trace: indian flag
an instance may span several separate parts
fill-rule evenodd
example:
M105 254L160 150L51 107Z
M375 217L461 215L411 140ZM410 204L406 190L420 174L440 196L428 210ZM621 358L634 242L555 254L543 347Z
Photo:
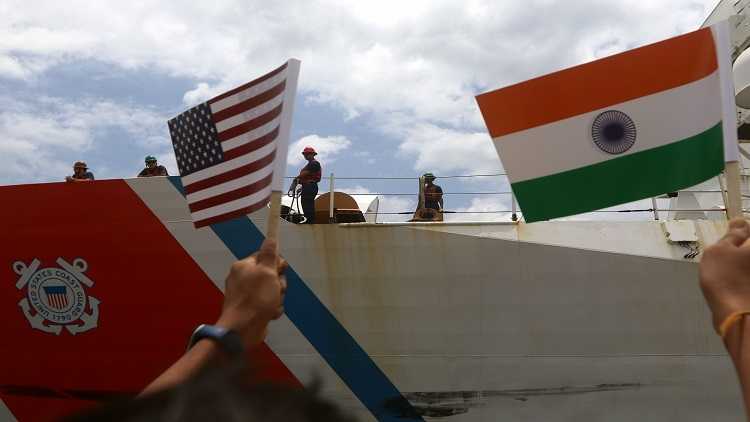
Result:
M724 167L724 161L737 161L736 122L730 58L728 26L724 23L480 95L476 99L527 222L536 221L582 213L658 195L692 186L719 174Z

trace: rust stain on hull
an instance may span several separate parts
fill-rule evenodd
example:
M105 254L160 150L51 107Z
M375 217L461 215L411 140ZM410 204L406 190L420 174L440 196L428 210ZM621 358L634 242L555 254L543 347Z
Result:
M385 403L386 407L396 411L404 418L408 418L417 416L438 418L467 413L471 408L484 406L489 398L506 398L525 402L534 397L574 395L616 391L637 390L645 386L640 383L607 383L588 386L569 386L534 388L497 390L479 391L474 390L439 392L415 392L403 393L403 395L411 404L415 414L404 406L401 397L391 399Z

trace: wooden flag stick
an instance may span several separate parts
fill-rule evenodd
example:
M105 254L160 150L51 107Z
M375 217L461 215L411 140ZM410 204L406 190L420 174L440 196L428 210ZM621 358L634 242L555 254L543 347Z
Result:
M279 232L281 197L281 192L276 190L272 190L270 200L270 205L268 213L266 238L276 240L278 246L279 240L278 234Z
M727 193L727 215L729 219L731 219L743 216L742 207L742 203L740 181L740 166L738 161L733 161L725 163L725 169Z

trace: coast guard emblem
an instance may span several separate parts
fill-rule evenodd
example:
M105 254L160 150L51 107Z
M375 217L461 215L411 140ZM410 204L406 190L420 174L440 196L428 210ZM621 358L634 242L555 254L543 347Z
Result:
M87 331L97 327L100 301L92 296L87 295L84 287L92 287L94 282L84 274L88 267L86 261L80 258L75 259L71 265L62 258L57 258L58 267L39 268L42 263L36 258L27 266L23 261L16 261L12 266L15 273L20 276L16 284L18 290L26 289L26 296L18 304L32 327L43 332L59 335L64 327L73 335ZM91 312L86 312L88 303Z

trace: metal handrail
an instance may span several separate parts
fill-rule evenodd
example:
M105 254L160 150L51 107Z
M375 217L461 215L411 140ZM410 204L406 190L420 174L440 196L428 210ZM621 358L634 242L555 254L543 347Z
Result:
M517 207L516 201L512 191L464 192L443 192L443 195L470 195L474 196L491 195L511 195L511 209L505 210L473 211L444 211L445 214L510 214L513 221L517 221L519 216L524 214ZM726 212L726 208L686 209L658 208L656 199L672 199L665 194L650 198L652 202L652 208L613 210L601 210L591 211L586 213L653 213L654 220L659 220L659 211L675 212ZM336 179L341 180L420 180L420 176L397 176L375 177L370 176L364 177L335 177L332 172L328 178L324 178L319 182L328 184L328 191L332 193ZM374 196L405 196L412 197L419 194L415 192L365 192L361 193L353 192L346 192L351 195ZM705 189L689 189L678 191L680 192L698 194L722 194L722 198L726 191L719 177L720 188L715 190ZM447 176L439 176L440 179L507 176L506 172L492 174L455 175ZM363 212L362 215L375 215L377 220L377 215L411 215L415 211L391 212ZM329 213L333 213L334 209L333 205L329 203ZM329 219L333 220L333 216L329 214ZM333 202L334 195L329 198ZM750 195L741 195L746 198ZM289 179L294 177L285 177Z
M419 175L415 176L384 176L380 177L374 176L342 176L344 177L337 176L336 179L343 180L412 180L419 179ZM441 176L437 177L438 179L461 178L488 177L507 176L507 173L494 173L492 174L482 174L460 175L453 175ZM285 179L293 179L295 176L285 176Z
M642 212L664 211L681 212L726 212L725 208L697 209L679 209L647 208L649 209L617 210L600 210L585 212L588 213L619 213ZM477 211L443 211L444 214L484 214L507 213L511 213L515 211L511 209L507 210ZM405 211L401 212L362 212L363 215L373 214L386 215L405 215L414 214L414 211ZM743 209L743 212L750 212L750 209ZM523 215L522 211L517 213Z

